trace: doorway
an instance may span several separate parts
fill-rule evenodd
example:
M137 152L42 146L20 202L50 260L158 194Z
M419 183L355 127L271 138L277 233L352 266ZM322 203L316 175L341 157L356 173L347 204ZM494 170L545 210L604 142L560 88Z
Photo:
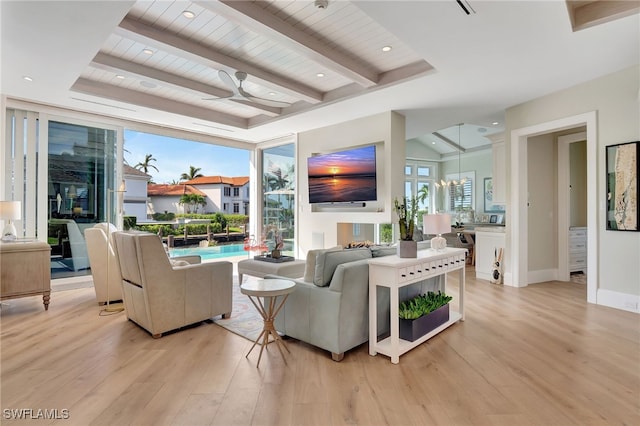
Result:
M517 287L527 286L529 282L528 247L529 232L528 221L528 164L527 145L529 137L585 126L586 130L587 158L587 260L589 267L589 273L587 277L587 302L596 304L597 298L597 287L598 267L596 254L598 245L597 226L597 204L596 200L597 182L597 128L596 111L590 112L511 131L511 155L510 160L511 170L517 170L519 173L511 173L511 198L512 224L508 245L513 258L510 284Z

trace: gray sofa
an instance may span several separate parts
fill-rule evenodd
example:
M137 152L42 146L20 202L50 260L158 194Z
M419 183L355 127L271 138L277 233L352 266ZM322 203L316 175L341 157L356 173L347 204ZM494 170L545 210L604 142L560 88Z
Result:
M368 341L369 337L368 298L369 289L368 284L369 273L368 260L373 257L396 254L395 247L377 247L340 250L320 250L310 251L307 256L307 267L304 278L294 279L270 275L264 278L279 278L290 279L296 283L296 290L290 294L284 307L275 320L275 328L285 335L313 345L331 352L333 360L342 361L345 352ZM378 318L378 336L388 334L389 330L389 291L384 288L377 288ZM439 278L432 278L403 288L400 294L400 302L419 294L443 289L443 280ZM421 244L422 248L429 246Z

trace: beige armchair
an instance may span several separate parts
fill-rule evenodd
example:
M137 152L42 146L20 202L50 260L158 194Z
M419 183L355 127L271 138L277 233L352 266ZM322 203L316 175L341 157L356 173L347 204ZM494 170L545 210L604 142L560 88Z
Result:
M118 229L113 225L108 223L100 223L91 228L86 229L84 233L93 280L96 297L98 304L105 304L109 298L109 302L122 300L122 279L118 263L113 246L109 240L109 236Z
M123 298L126 314L128 318L152 334L153 338L159 338L164 333L220 315L227 319L230 315L232 310L232 262L224 261L178 266L171 263L157 234L118 232L113 234L118 261L122 276Z

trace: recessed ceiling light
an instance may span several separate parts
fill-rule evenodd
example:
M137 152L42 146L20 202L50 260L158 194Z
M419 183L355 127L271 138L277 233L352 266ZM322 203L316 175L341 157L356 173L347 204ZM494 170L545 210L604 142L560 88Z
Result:
M432 141L431 144L434 145L437 143L434 141Z
M121 75L116 75L116 78L121 79L125 79L125 76Z
M325 75L326 74L319 72L321 73L317 73L316 76L320 78L324 77Z
M269 92L270 97L271 96L275 96L277 94L274 92Z
M143 50L143 54L144 53L148 55L152 55L154 53L153 50L147 48Z
M382 49L383 52L388 52L392 50L392 46L384 46Z
M496 126L494 125L499 125L499 122L496 121L491 124L493 125Z
M195 13L191 11L187 10L186 10L182 12L183 16L187 18L188 19L193 19L195 17Z
M23 79L26 81L32 82L33 80L33 78L29 76L23 76Z

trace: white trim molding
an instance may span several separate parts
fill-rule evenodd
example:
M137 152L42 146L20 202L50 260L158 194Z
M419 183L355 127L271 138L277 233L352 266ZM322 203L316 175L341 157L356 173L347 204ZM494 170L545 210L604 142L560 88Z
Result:
M635 313L640 313L640 296L612 291L604 289L597 289L597 296L598 304L609 307L623 310Z
M510 240L512 285L516 287L526 287L529 282L528 259L528 187L527 148L528 138L539 135L578 127L586 126L587 155L587 241L587 260L589 272L587 279L587 302L592 303L597 303L597 295L599 271L598 256L599 241L598 235L597 176L597 114L595 110L586 113L512 130L510 136L511 160L511 171L517 170L517 173L511 173L511 227Z

